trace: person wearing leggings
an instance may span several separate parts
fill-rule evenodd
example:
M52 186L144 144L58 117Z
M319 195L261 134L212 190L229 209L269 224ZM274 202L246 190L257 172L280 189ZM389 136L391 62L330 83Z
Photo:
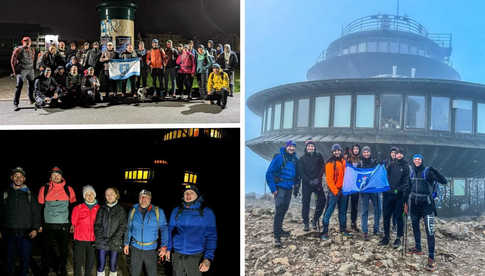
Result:
M109 256L109 276L117 276L117 264L118 256L122 249L122 241L127 225L127 215L124 209L117 203L120 196L119 191L115 188L108 188L105 192L106 203L99 208L94 227L96 240L95 244L98 251L98 259L97 276L105 276L105 266Z

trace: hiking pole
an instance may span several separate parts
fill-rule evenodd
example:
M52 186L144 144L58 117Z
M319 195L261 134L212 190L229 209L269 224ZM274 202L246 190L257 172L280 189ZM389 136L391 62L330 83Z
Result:
M402 255L403 259L405 257L407 249L407 224L408 218L407 211L409 210L406 210L407 205L405 203L405 206L403 214L403 221L404 229L403 238Z

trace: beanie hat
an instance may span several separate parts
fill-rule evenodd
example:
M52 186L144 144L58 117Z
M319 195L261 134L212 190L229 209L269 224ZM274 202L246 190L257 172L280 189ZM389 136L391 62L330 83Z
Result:
M198 195L196 196L200 196L200 193L198 189L195 185L188 183L184 183L183 187L184 191L183 189L184 192L188 190L192 190Z
M221 68L221 66L219 64L215 63L211 66L214 68L222 69Z
M208 43L214 44L213 41L214 40L208 40Z
M22 168L18 166L19 167L14 168L11 172L11 175L14 175L16 173L20 173L24 176L26 175L25 171L22 169L24 168Z
M371 153L372 152L370 147L369 146L365 146L362 148L362 152L367 151Z
M390 152L395 151L396 153L400 151L399 147L395 146L392 146L390 150Z
M341 145L337 144L333 144L335 145L332 145L331 150L331 152L333 152L337 150L338 150L342 151L342 149Z
M82 191L83 197L83 199L86 195L86 193L91 192L93 193L96 198L96 193L94 188L92 187L94 186L89 185L85 185L87 186L84 186Z
M153 38L152 43L157 43L158 44L159 43L158 39L154 39Z
M143 196L143 195L152 197L152 196L151 192L145 189L142 189L139 194L139 196Z
M198 47L198 48L205 49L204 45L203 44L199 44Z
M315 144L311 137L307 140L305 140L304 144L305 142L305 150L308 145L312 145L315 146Z
M55 166L51 169L50 173L52 174L53 173L57 173L61 175L63 175L63 172L59 167Z
M418 153L419 154L414 154L413 156L413 160L417 158L421 159L423 162L424 157L423 159L423 155L422 155Z
M296 144L291 140L287 141L287 142L285 146L285 148L289 147L290 146L296 146Z

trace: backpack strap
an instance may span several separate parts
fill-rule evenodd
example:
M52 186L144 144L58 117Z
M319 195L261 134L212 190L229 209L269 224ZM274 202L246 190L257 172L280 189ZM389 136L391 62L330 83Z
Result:
M130 211L129 221L129 225L132 221L136 210L135 208L131 208L133 209Z
M156 205L154 209L156 215L157 225L159 225L159 219L160 215L159 213L159 209Z
M413 179L414 177L414 171L411 165L407 165L409 166L410 174L410 179Z
M65 185L64 186L64 190L67 196L68 196L68 200L69 204L71 204L70 202L71 194L69 188L71 186ZM49 183L47 183L44 187L44 201L46 201L46 198L48 193L49 187Z

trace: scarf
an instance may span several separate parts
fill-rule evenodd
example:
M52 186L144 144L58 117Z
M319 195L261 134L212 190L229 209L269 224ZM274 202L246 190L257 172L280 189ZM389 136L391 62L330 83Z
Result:
M89 209L92 209L96 204L97 206L97 200L93 200L95 201L92 203L88 203L86 200L85 203Z

